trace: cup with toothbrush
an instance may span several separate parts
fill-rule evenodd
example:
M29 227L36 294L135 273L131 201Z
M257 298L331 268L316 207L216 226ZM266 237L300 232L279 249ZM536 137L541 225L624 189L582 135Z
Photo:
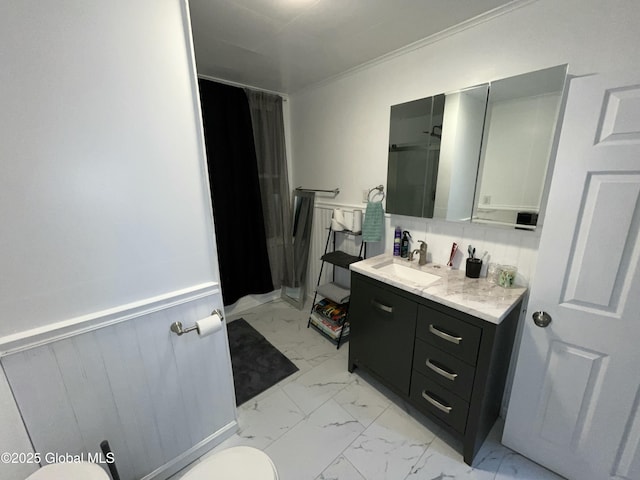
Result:
M475 256L476 250L472 245L468 245L468 252L469 256L466 261L466 277L471 278L479 278L482 267L483 259Z

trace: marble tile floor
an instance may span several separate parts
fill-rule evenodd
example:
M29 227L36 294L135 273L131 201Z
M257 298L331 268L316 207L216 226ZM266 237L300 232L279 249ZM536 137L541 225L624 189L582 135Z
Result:
M281 480L517 480L557 480L561 478L500 444L503 423L498 422L481 449L472 468L463 462L460 443L365 373L357 370L352 374L347 371L348 342L338 349L313 329L307 328L308 310L300 311L279 300L242 313L243 317L298 366L300 370L238 408L239 431L202 458L228 447L238 445L250 445L265 451L275 463ZM196 464L198 460L174 476L171 480L177 480Z

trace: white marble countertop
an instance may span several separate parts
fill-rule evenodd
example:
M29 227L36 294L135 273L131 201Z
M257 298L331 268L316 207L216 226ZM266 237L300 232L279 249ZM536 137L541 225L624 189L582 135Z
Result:
M351 264L350 269L353 271L457 310L480 318L498 325L503 320L525 293L527 289L523 287L504 288L498 285L490 283L484 278L476 279L466 278L464 270L454 270L446 266L431 264L419 266L416 258L413 262L386 253ZM424 272L441 277L432 283L425 285L382 270L380 266L387 265L393 263L408 267L420 272Z

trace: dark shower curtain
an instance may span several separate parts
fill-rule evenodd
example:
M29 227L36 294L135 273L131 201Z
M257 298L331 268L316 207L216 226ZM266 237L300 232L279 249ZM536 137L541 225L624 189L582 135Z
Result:
M267 293L274 290L271 275L267 246L250 110L245 92L239 88L201 79L199 83L211 194L213 206L222 293L224 305L231 305L245 295Z
M259 177L265 226L273 286L277 290L283 285L291 285L293 280L294 261L291 219L290 189L288 179L282 97L270 93L245 89L251 114Z

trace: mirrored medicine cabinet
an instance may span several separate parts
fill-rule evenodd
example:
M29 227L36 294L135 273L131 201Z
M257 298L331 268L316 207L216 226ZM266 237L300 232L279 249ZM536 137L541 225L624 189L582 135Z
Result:
M532 230L536 228L549 181L550 161L565 88L566 64L464 89L392 106L390 123L386 211L393 214L458 221L470 221Z

